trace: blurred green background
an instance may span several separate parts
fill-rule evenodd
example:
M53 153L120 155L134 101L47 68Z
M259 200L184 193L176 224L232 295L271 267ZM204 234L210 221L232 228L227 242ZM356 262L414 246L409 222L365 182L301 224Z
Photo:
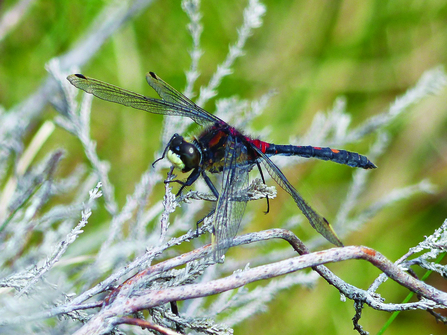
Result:
M233 75L224 78L217 98L235 96L254 100L274 88L279 93L271 99L267 112L252 123L255 130L270 124L272 132L267 140L277 143L287 143L290 136L305 134L316 112L331 108L336 96L345 95L354 125L385 110L394 99L416 83L423 72L447 61L447 1L303 1L267 0L263 27L255 30L245 49L246 55L235 62ZM376 163L380 168L372 172L367 194L363 195L365 207L397 188L413 184L427 178L439 187L435 194L417 196L393 205L382 212L359 231L343 241L347 244L368 245L394 261L439 227L446 217L447 95L445 89L442 94L423 100L387 128L393 136L389 149ZM82 73L143 94L155 96L144 80L146 71L154 71L174 87L182 90L185 85L184 71L190 66L191 38L186 29L188 20L177 1L155 1L150 7L113 36L83 69ZM7 110L35 91L46 75L44 65L52 58L66 52L79 40L108 1L83 0L79 1L36 1L21 24L0 42L0 103ZM93 103L92 132L100 157L111 162L110 177L116 188L116 196L121 206L158 150L162 118L95 99ZM314 290L298 288L280 294L265 312L235 328L235 333L262 334L354 334L351 318L354 314L352 301L341 302L337 291L322 280ZM212 1L202 2L204 32L201 42L204 53L199 65L201 75L196 86L206 84L236 38L246 1ZM347 190L352 172L350 168L319 161L310 161L294 171L285 171L290 180L310 203L331 221ZM385 334L445 334L447 329L425 311L402 312ZM40 156L57 147L63 147L67 153L59 173L63 175L71 171L76 164L86 160L77 139L58 128L45 146ZM366 289L380 271L365 262L350 261L329 266L333 271L351 284ZM372 333L378 331L390 315L366 307L359 323ZM258 229L275 227L275 204L285 203L290 215L297 212L287 194L279 192L278 199L271 201L273 215L256 217L264 220ZM390 302L401 302L408 292L389 281L378 291ZM45 120L53 118L57 113L49 105L40 118L30 125L30 134ZM375 134L346 148L365 153L375 138ZM429 282L446 291L447 285L433 275ZM1 14L17 1L0 1ZM95 217L93 224L107 225L107 215ZM213 113L213 100L204 107Z

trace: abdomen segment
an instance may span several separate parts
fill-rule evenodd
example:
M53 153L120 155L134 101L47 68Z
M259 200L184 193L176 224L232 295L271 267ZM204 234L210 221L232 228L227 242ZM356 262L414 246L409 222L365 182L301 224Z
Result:
M329 148L327 147L300 146L286 145L280 145L270 144L264 153L269 156L275 155L298 156L308 158L315 158L325 160L329 160L340 164L367 169L371 169L376 168L376 165L371 162L367 157L354 152Z

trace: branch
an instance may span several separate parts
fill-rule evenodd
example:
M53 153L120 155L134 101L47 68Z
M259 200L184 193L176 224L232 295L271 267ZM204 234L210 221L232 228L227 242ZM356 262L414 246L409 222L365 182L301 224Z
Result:
M412 277L375 250L361 246L349 246L310 253L296 236L289 231L281 229L274 229L255 233L248 234L235 238L233 246L251 243L276 238L286 239L301 255L293 258L238 272L224 278L210 281L206 283L192 284L160 289L138 289L157 275L184 264L210 256L212 252L212 246L208 245L177 257L149 267L128 280L113 292L106 301L106 306L81 329L75 334L89 334L100 329L105 329L110 326L111 319L120 315L127 315L175 301L199 298L226 292L260 280L273 278L307 268L311 267L326 279L329 283L337 288L344 296L356 301L362 301L374 308L382 310L429 309L447 306L447 294L432 287ZM392 304L384 304L377 297L344 282L329 271L323 264L343 261L353 259L364 259L381 270L391 278L403 286L427 299L423 304L419 303L403 304L399 306Z
M120 317L122 318L118 318L115 322L116 325L121 324L126 324L135 325L140 327L154 330L162 334L169 335L180 335L180 333L178 333L168 328L146 321L140 319L125 317Z

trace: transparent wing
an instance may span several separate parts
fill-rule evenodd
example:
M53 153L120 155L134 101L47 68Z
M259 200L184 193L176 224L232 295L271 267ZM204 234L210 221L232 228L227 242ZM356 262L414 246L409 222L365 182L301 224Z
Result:
M78 88L101 99L157 114L180 116L188 117L198 124L203 126L212 124L216 122L223 122L218 118L199 107L187 98L152 73L151 80L148 79L148 83L155 89L162 99L156 99L147 97L118 87L93 78L87 77L81 74L74 74L67 77L68 81L73 85Z
M255 146L252 144L252 148L261 156L260 160L270 175L277 183L281 187L291 195L298 206L310 223L312 227L329 241L335 245L342 247L343 243L341 242L329 223L324 217L315 212L305 201L287 179L278 167L264 154Z
M197 110L205 114L209 114L209 117L216 121L221 121L220 119L213 115L208 112L197 105L188 98L179 92L159 77L153 72L146 73L146 79L148 83L157 93L163 100L173 103L181 105L186 106L192 109Z
M247 154L247 147L243 144L237 142L237 138L228 135L226 147L222 180L222 188L217 203L214 224L213 240L214 252L213 256L215 261L221 261L221 258L228 249L237 233L243 215L246 207L247 197L240 192L248 187L249 173L251 166L247 164L237 164L238 158Z

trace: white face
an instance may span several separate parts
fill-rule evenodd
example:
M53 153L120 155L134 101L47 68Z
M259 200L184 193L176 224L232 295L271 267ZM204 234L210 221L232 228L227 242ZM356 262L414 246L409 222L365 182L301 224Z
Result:
M168 150L167 155L168 160L172 163L174 167L179 169L182 170L185 168L185 165L181 159L179 155L170 150Z

